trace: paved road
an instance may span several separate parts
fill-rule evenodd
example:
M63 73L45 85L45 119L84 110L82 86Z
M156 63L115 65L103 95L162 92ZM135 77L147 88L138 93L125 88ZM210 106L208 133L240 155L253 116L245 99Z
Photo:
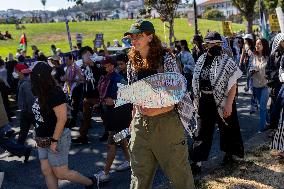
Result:
M22 163L23 160L16 157L6 157L5 158L5 153L0 155L4 157L0 158L0 170L5 171L5 176L2 188L5 189L37 189L46 188L44 180L40 170L40 165L37 156L36 150L33 150L29 163ZM103 169L104 163L106 156L106 143L99 142L99 137L103 131L103 127L98 117L93 117L92 127L90 131L90 144L84 145L73 145L71 148L69 158L69 164L70 168L78 171L85 175L91 175ZM243 92L244 82L239 83L239 96L237 102L242 135L244 141L246 141L256 134L257 129L258 117L257 115L250 115L249 112L250 96L244 95ZM130 170L123 172L115 172L114 169L111 173L111 182L99 188L104 189L125 189L129 188L130 178ZM167 179L162 172L158 170L153 183L153 188L158 189L162 189L169 188ZM214 136L213 146L211 150L210 159L213 159L221 155L219 148L219 135L217 130ZM84 187L65 181L60 181L60 188L67 189L78 189ZM123 157L122 150L118 148L118 152L113 168L120 163L123 162ZM18 121L14 118L14 128L18 131ZM29 145L34 145L33 140L29 139L28 142ZM78 131L72 131L73 136L77 135Z

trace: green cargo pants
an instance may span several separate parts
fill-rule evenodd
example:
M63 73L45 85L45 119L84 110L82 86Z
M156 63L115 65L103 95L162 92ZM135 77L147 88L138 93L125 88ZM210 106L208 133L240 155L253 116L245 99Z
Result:
M158 163L169 179L173 188L176 189L194 189L195 187L188 159L188 151L187 140L180 120L176 111L174 110L157 116L150 117L137 114L133 119L131 125L132 128L131 133L131 137L129 145L130 157L130 161L132 172L130 189L148 189L152 188L152 184Z

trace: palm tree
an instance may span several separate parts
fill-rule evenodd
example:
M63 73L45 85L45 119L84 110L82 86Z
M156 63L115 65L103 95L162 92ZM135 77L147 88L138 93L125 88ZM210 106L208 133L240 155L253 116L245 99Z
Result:
M45 10L46 0L41 0L41 2L44 7L45 21L46 23L47 21L47 16L45 12Z

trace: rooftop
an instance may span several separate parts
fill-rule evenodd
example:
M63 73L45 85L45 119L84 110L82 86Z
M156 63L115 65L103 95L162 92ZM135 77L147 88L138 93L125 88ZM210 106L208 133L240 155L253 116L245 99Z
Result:
M209 0L205 2L204 2L198 5L201 6L206 6L214 4L227 2L231 2L231 0Z

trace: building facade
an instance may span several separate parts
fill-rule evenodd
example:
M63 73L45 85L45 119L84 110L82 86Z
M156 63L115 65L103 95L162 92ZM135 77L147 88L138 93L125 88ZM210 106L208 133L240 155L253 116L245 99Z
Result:
M209 8L216 9L222 12L224 12L223 13L225 17L230 17L228 16L239 14L239 13L238 9L234 6L231 0L209 0L207 1L197 5L198 15L201 16L202 16L205 11Z

